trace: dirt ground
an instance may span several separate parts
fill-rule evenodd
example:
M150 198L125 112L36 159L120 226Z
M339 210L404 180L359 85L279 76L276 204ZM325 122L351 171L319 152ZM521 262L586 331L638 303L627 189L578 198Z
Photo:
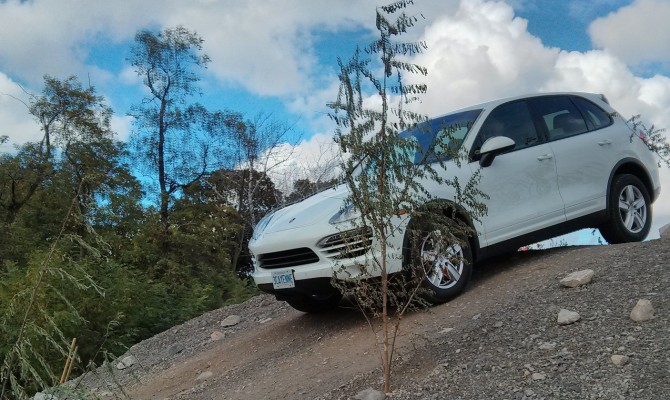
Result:
M423 312L412 313L403 320L395 364L392 399L487 398L645 398L670 392L670 241L658 241L614 246L574 247L525 252L484 263L476 269L467 291L455 300ZM82 381L99 398L168 399L347 399L366 387L381 388L379 347L365 318L345 300L336 312L319 316L300 313L264 294L241 304L213 311L132 347L129 353L138 361L133 367L88 375ZM638 326L626 317L636 300L643 297L652 300L658 317ZM557 282L569 272L587 268L595 270L594 282L582 288L564 289ZM556 326L556 314L560 308L577 309L584 318L572 326ZM625 353L632 361L622 368L613 367L608 357L616 352ZM240 315L241 321L232 327L223 327L220 322L230 315Z

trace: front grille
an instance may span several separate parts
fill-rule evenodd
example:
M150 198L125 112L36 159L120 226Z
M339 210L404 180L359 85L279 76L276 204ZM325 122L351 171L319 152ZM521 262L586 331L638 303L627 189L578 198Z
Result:
M373 238L372 229L366 226L343 232L329 236L319 241L318 245L326 257L332 259L342 259L358 257L368 252L371 247Z
M283 251L261 254L258 255L256 259L260 268L269 269L274 269L291 267L314 263L319 261L318 257L310 248L297 248Z

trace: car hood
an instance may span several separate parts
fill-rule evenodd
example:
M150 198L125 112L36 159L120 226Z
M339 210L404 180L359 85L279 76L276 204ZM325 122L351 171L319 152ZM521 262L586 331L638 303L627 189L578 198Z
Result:
M262 233L271 233L300 228L312 225L319 222L326 222L335 214L342 209L344 201L348 196L350 192L346 185L339 185L315 194L303 200L276 211L272 215L270 220Z

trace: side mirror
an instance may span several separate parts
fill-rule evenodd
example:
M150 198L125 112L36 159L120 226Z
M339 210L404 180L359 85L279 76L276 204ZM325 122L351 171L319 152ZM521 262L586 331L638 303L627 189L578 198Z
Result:
M491 165L496 155L500 154L515 147L515 141L505 136L497 136L487 139L482 146L479 153L481 154L480 163L481 167L487 167Z

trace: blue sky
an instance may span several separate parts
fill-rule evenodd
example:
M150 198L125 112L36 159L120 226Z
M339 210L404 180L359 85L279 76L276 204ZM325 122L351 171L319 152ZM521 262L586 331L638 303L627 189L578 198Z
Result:
M295 149L289 168L300 169L311 164L330 142L333 128L326 115L325 103L335 98L337 92L336 57L347 58L357 45L366 45L374 27L374 6L384 3L372 0L192 0L158 0L105 2L96 0L0 0L0 94L0 135L8 135L14 145L38 138L40 133L22 104L11 97L27 98L23 90L39 93L45 73L62 79L72 74L94 85L115 110L114 126L121 140L129 137L133 122L126 115L131 105L141 100L142 86L126 60L136 30L169 28L181 24L204 37L204 48L213 60L202 78L203 101L209 108L229 108L252 117L260 113L271 113L275 119L294 125L294 133L286 147ZM411 38L427 41L428 50L414 60L428 68L428 93L418 108L427 115L438 115L463 106L500 97L540 91L586 91L606 94L613 106L625 115L642 114L650 123L670 127L670 30L670 0L417 0L411 12L425 16ZM665 194L655 207L657 225L670 222L670 176L664 171ZM7 143L0 150L12 151Z

